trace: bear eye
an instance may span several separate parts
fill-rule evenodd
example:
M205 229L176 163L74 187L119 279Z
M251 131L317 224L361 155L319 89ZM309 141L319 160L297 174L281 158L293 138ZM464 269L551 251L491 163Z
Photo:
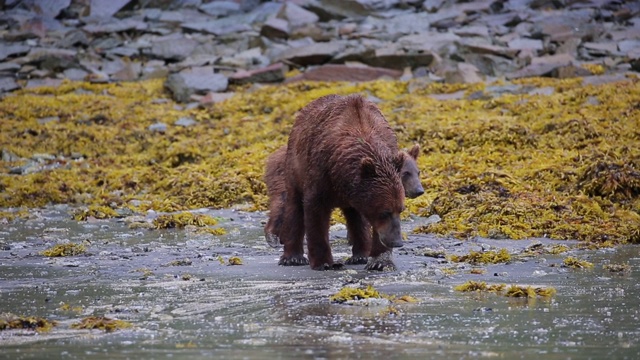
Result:
M402 173L402 178L405 178L410 176L410 173L407 171L406 171Z
M391 217L392 216L392 212L390 211L383 211L385 212L381 213L379 217L381 220L385 220Z

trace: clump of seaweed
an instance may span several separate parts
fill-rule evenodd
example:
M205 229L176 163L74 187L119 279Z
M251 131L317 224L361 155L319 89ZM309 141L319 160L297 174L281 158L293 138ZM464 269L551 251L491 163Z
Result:
M71 306L70 304L62 302L59 308L59 310L61 310L62 311L79 313L83 311L83 307L81 306Z
M637 198L640 193L640 172L632 161L620 162L615 163L609 162L599 161L586 167L577 184L578 189L590 196L600 196L606 198L612 198L621 201Z
M91 217L97 219L104 219L117 217L118 213L113 209L107 206L91 205L88 209L80 210L74 213L73 219L77 221L85 221Z
M186 226L191 225L199 227L203 227L217 224L217 220L211 216L200 214L195 214L188 212L158 216L153 222L156 229L184 228Z
M554 288L550 287L545 288L539 287L535 288L531 286L524 287L522 286L512 285L506 290L505 296L510 297L521 297L530 298L543 297L547 298L555 295L556 291Z
M462 292L495 292L497 293L503 291L506 286L505 284L493 284L489 285L485 282L468 281L465 283L454 287L454 290Z
M610 272L617 273L621 273L630 272L631 268L629 264L605 264L602 268Z
M389 298L384 294L380 294L373 286L369 285L365 288L344 287L335 294L330 296L330 301L336 303L343 303L350 300L359 300L373 298L379 299L384 298Z
M455 262L466 262L472 264L488 264L507 263L511 261L511 256L507 250L504 248L498 251L488 251L482 252L470 251L469 254L460 256L456 255L451 255L449 258L450 261Z
M224 235L227 233L225 229L223 228L218 227L214 228L206 227L198 230L199 233L203 233L210 234L215 236L219 236Z
M44 318L32 316L24 317L26 316L19 316L9 313L4 313L0 315L0 330L18 329L22 329L33 330L37 332L46 332L50 331L53 327L57 326L58 322Z
M233 256L228 259L228 265L243 265L242 259L236 256Z
M17 219L28 219L31 215L28 211L24 210L20 210L18 211L0 211L0 219L5 219L10 222L11 222Z
M86 248L84 244L66 243L64 244L58 244L52 247L41 252L41 256L42 255L49 257L58 257L73 256L82 254L86 252Z
M553 287L535 287L529 286L525 287L516 285L512 285L507 288L505 284L496 284L488 285L484 282L467 281L466 283L454 287L454 291L467 292L492 292L498 294L502 294L507 297L524 297L528 298L545 297L551 297L557 292Z
M71 324L71 328L76 329L87 329L91 330L94 329L103 330L106 332L113 332L117 330L122 329L131 328L132 324L129 322L121 320L106 318L108 317L98 317L93 316L82 319L79 323Z
M563 260L563 267L578 268L582 269L589 268L593 268L593 263L589 262L588 261L579 259L575 257L569 256Z
M192 260L188 258L183 259L175 260L174 260L164 265L165 266L191 266L192 264Z
M381 293L369 284L366 288L343 287L335 294L330 296L330 301L333 303L344 303L352 301L371 299L380 299L384 301L388 304L390 302L398 304L405 304L416 303L419 301L415 297L408 295L398 296Z

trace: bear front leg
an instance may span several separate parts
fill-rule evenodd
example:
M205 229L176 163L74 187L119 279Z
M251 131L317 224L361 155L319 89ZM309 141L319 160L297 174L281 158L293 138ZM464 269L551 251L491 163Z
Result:
M349 242L352 246L352 256L344 262L349 265L362 264L367 264L369 254L371 247L371 227L361 214L353 208L343 208L342 210L344 217L345 215L347 230L347 237Z
M334 263L329 242L329 228L330 224L331 208L323 202L324 198L318 195L313 197L306 197L304 203L304 212L305 232L307 239L307 243L309 262L312 269L317 270L336 270L342 268L343 264Z
M284 208L284 215L282 225L280 229L281 242L284 244L284 252L279 261L279 265L288 266L298 266L310 264L304 256L304 210L302 204L301 197L298 193L292 196L287 196L286 202Z
M370 256L364 270L389 271L396 270L396 266L392 260L392 249L385 246L381 241L378 236L377 232L373 231L372 247Z

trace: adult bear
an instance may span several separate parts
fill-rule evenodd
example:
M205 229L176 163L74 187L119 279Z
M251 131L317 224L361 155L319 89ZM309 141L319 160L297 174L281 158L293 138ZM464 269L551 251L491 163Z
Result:
M345 96L331 95L312 101L299 112L291 131L286 151L284 215L280 235L284 248L279 265L310 265L313 270L324 270L342 267L333 261L328 235L331 211L338 206L345 215L349 236L355 252L370 255L366 269L381 269L395 266L391 260L391 248L403 246L400 225L400 214L404 207L404 191L399 174L404 160L398 149L395 134L376 105L358 95ZM304 257L303 241L306 234L309 260ZM369 234L369 223L374 233Z
M286 199L285 179L284 174L286 166L286 158L287 146L283 145L275 151L267 158L264 178L267 188L269 199L269 217L264 229L265 237L269 245L276 247L281 244L280 235L284 214L284 203ZM417 166L417 158L419 155L419 145L415 144L408 152L402 151L403 163L400 174L406 198L416 198L424 193L424 189L421 184L420 179L420 172ZM352 264L359 263L366 263L368 254L358 253L358 249L354 249L354 255L347 261ZM346 235L351 240L350 233Z

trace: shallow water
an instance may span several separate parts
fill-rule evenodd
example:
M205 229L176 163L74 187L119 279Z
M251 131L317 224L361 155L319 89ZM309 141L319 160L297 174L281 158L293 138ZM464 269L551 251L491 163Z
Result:
M0 242L5 250L0 251L0 312L47 317L60 323L51 332L39 334L26 330L0 331L0 358L23 359L48 358L91 359L120 359L140 357L147 359L241 358L318 359L355 358L475 358L479 357L567 359L640 359L640 247L628 246L595 251L573 250L568 254L594 262L594 269L570 269L557 266L567 254L537 256L506 264L485 266L485 275L469 275L470 265L451 264L444 260L415 255L414 249L442 247L449 253L466 253L471 249L504 247L514 254L535 242L552 243L547 240L505 241L482 239L465 241L410 235L406 247L394 254L398 271L381 273L365 272L361 266L348 266L346 271L315 272L306 267L278 267L279 250L268 247L261 235L263 214L226 210L205 212L220 218L229 235L217 237L181 230L129 230L125 224L114 220L79 223L69 220L68 209L60 207L40 211L37 219L8 224L0 232ZM420 302L413 304L392 304L399 314L389 314L389 304L365 306L330 303L329 297L345 285L362 286L370 284L386 294L415 296ZM514 299L490 293L459 293L452 288L469 280L556 288L557 294L549 299ZM70 329L71 324L92 314L130 321L135 327L110 333ZM53 244L67 241L87 243L89 255L50 259L38 253ZM342 230L332 231L334 257L339 259L349 254ZM629 264L630 271L620 274L606 271L603 264ZM244 265L227 267L218 260L239 255ZM190 266L167 266L171 261L189 259ZM80 308L76 311L61 310L61 303ZM407 230L418 223L407 222Z

